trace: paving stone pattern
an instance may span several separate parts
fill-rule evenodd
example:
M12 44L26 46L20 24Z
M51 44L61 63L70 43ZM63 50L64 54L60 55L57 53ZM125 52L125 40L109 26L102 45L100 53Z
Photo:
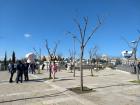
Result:
M8 82L10 74L6 71L0 71L0 105L140 105L140 85L138 84L132 83L128 81L135 80L136 80L136 75L123 72L119 70L114 70L107 68L105 70L97 71L99 72L94 71L94 75L92 78L90 75L90 71L88 70L84 70L84 86L91 88L96 91L82 94L77 94L67 89L70 88L80 86L80 71L76 71L76 77L73 77L73 73L70 73L70 71L64 70L59 71L56 75L57 78L54 83L52 80L48 80L49 74L46 70L41 71L41 74L29 74L30 79L31 80L27 82L23 81L23 83L14 83L16 82L10 83ZM17 77L15 73L13 81Z

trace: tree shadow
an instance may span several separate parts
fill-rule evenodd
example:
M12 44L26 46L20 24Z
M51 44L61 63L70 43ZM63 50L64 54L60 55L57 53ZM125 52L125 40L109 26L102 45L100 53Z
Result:
M99 75L94 75L93 73L93 76L90 75L92 74L87 74L89 75L84 75L83 77L97 77ZM76 76L74 77L80 77L80 75Z
M104 75L101 76L108 76L117 75L115 74L108 74Z
M50 78L41 78L39 79L30 79L27 81L24 82L45 82L46 80L50 80Z
M5 103L17 101L26 100L35 99L40 98L53 97L64 95L63 94L67 91L69 90L64 90L64 91L50 94L49 95L45 95L32 97L21 98L9 100L0 101L0 103Z
M77 87L69 88L67 89L77 94L83 94L92 92L96 92L97 91L91 88L85 87L84 85L83 90L82 92L81 87Z
M8 80L3 80L5 81L0 81L0 83L6 83L10 81Z
M103 86L92 88L93 89L107 88L111 87L122 86L129 86L138 85L140 84L125 84L121 83L119 84L111 85Z
M72 80L76 80L74 79L64 78L66 79L60 79L56 81L65 81Z

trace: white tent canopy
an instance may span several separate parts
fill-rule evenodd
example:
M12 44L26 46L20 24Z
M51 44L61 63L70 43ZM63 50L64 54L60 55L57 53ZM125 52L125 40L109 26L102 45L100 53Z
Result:
M28 53L24 56L27 58L27 62L30 63L34 63L35 61L36 55L34 53L30 52L31 53Z

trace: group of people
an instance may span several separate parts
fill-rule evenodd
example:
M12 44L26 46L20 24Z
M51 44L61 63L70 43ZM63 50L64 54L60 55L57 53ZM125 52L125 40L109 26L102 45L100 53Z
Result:
M140 62L136 63L132 63L128 65L132 68L134 68L131 70L135 70L131 72L135 74L137 73L137 69L139 73L140 71Z
M11 75L10 76L9 82L12 83L13 81L13 76L17 71L16 82L17 83L20 81L22 84L23 78L23 73L24 75L24 80L27 81L29 80L28 72L32 71L30 72L35 73L35 64L30 64L26 62L20 61L16 62L18 63L12 63L14 62L9 63L8 68L9 71Z
M19 81L22 83L23 79L23 74L24 76L24 80L26 81L30 80L29 79L28 73L31 72L33 74L35 74L35 70L37 66L33 63L29 63L21 61L16 62L18 63L12 63L14 62L9 63L8 68L8 69L10 73L10 77L9 82L12 83L13 81L13 77L15 73L17 73L16 78L16 80L15 80L17 84ZM52 65L51 63L49 66L49 68L52 74L53 82L55 79L55 75L57 71L58 68L56 63L54 61ZM41 68L44 69L44 68L45 67ZM43 66L45 66L44 64Z

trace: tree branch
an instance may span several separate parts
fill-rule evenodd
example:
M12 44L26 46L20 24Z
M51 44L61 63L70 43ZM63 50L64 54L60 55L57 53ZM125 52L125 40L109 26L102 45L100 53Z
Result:
M50 57L51 57L50 49L49 49L48 45L48 41L46 39L46 48Z
M136 50L140 41L140 36L139 36L136 42Z
M74 20L74 21L78 27L80 33L81 41L83 38L83 34L82 29L79 22L75 19Z
M53 50L53 54L55 57L56 52L59 42L60 41L56 42L55 41L55 46Z
M84 17L85 27L84 25L83 34L83 38L82 41L83 39L83 43L85 38L86 32L86 31L88 23L88 17Z
M76 37L76 35L70 32L65 33L68 34L72 35L73 38L74 36L76 40L80 43L82 42Z
M35 48L33 48L33 49L38 56L39 56L39 54Z
M90 49L89 53L90 59L94 57L94 55L95 57L98 49L96 45L94 47Z
M73 58L73 51L69 49L69 53L71 58Z
M121 38L124 42L125 41L129 48L133 48L132 47L128 41L125 37L121 36Z
M86 46L88 42L94 34L100 27L102 23L100 19L99 18L98 16L98 23L97 24L87 39L84 44L84 48Z

